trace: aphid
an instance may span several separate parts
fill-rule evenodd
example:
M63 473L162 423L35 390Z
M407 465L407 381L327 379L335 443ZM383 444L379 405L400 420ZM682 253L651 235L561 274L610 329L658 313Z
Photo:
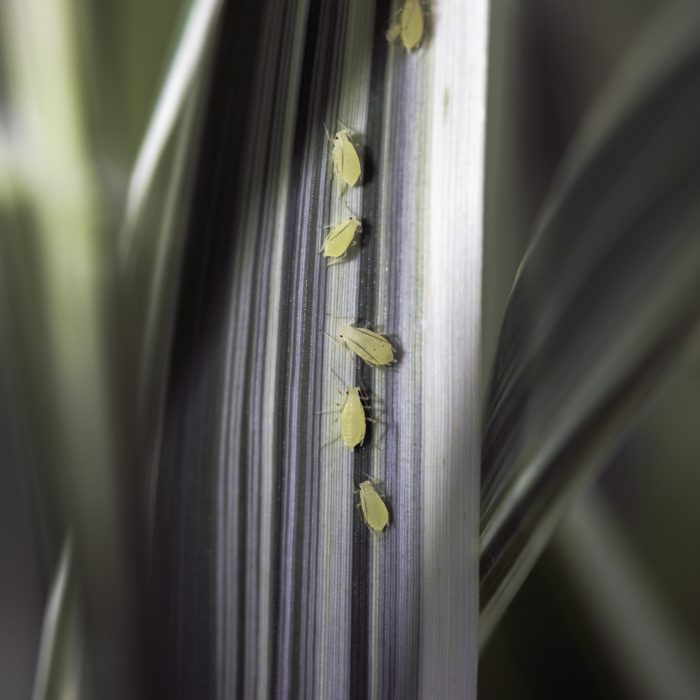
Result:
M332 159L335 176L351 187L357 183L361 175L361 163L357 152L350 139L350 132L347 128L336 133L332 141Z
M366 420L365 411L359 387L351 387L346 393L346 397L341 408L340 415L340 430L343 441L348 448L353 449L357 446L363 444L366 433Z
M396 41L399 37L403 45L407 51L410 51L418 46L422 40L424 33L424 18L420 0L405 0L400 12L399 21L391 25L386 34L387 40L391 42Z
M358 232L361 231L361 222L354 216L334 226L327 236L323 245L322 250L324 257L341 258L346 255L349 247L353 243Z
M382 498L368 479L360 484L359 489L360 503L364 519L369 528L378 533L383 531L389 525L389 513L387 507Z
M374 366L385 366L395 362L394 349L391 343L385 336L365 328L360 328L350 325L344 325L339 328L338 336L347 346L352 351L368 364Z

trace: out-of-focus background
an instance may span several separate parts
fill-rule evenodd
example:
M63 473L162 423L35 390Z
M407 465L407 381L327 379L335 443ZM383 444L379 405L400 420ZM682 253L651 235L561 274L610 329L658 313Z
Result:
M700 363L697 359L673 378L615 453L578 514L573 514L544 552L481 653L479 689L482 698L588 698L693 697L700 693L694 684L700 664L700 608L696 602L700 578L700 512L696 501L700 486L700 433L697 429L700 394ZM500 317L537 213L574 133L593 102L634 45L672 3L649 0L633 3L617 0L607 3L538 1L492 3L490 69L488 178L484 271L484 313L483 364L488 370L499 329ZM645 657L624 652L625 638L641 637L647 648ZM610 551L601 558L593 557L583 543L598 536ZM625 571L619 599L608 571L619 566ZM626 596L632 597L630 610L617 617ZM661 661L678 650L678 666ZM624 626L631 618L638 618L639 626ZM669 668L678 683L669 683ZM647 614L652 626L645 628Z
M124 337L136 304L144 308L147 298L133 269L125 276L116 273L120 229L130 176L192 3L175 1L100 3L40 0L25 3L9 1L0 10L0 387L0 697L11 698L80 696L80 682L90 675L90 669L75 667L77 631L73 627L69 582L61 578L72 549L65 522L80 523L108 538L87 544L105 565L101 588L114 598L114 605L92 600L88 606L105 636L97 642L104 668L113 665L113 697L128 697L133 668L124 674L122 645L138 647L120 596L130 585L129 600L143 592L142 563L131 559L131 551L143 552L148 485L143 476L145 438L138 446L124 442L110 455L93 453L94 447L105 445L105 436L94 433L110 423L116 436L127 434L125 425L135 418L132 398L139 393L129 340ZM124 391L116 400L111 390L94 382L116 376ZM95 323L107 332L107 346L86 331ZM164 185L159 181L152 202L161 207ZM106 403L114 413L98 417L95 407ZM85 446L82 455L69 454L71 441ZM137 543L124 555L124 535ZM73 375L69 385L60 385L59 374ZM155 435L153 423L143 422L142 430ZM42 623L49 628L48 638L40 643ZM134 567L139 576L121 575ZM110 480L115 468L120 481Z
M61 529L70 515L85 526L93 517L114 535L108 553L84 531L77 532L83 549L105 557L104 577L116 576L122 600L88 600L85 612L105 634L95 641L100 665L114 668L106 677L139 679L143 669L122 668L121 648L137 649L155 643L148 630L134 631L120 612L144 605L145 534L152 525L145 516L152 485L134 466L151 460L150 426L162 417L153 408L163 391L162 379L141 387L143 362L158 366L156 350L144 360L129 342L129 333L156 328L152 348L171 330L166 320L156 324L138 304L154 293L137 262L117 272L110 260L123 253L117 235L124 223L120 207L128 197L129 177L188 16L189 3L160 0L105 3L4 0L0 16L0 698L31 698L41 660L52 651L39 643L49 601L71 585L60 576L73 545ZM696 361L676 372L622 443L586 497L571 510L481 650L478 695L483 698L700 698L697 682L700 665L699 547L700 437L697 422L700 387L700 347ZM577 128L615 70L629 57L628 51L671 4L665 0L558 1L492 2L489 57L483 290L482 385L489 383L506 301L543 202ZM34 138L32 109L53 106L51 74L29 71L25 53L43 49L56 57L55 75L75 74L91 121L70 126L71 115L56 112L53 139ZM81 212L64 210L61 199L62 157L82 157L79 180L64 183L87 193ZM61 236L73 237L74 216L94 217L85 245L62 244ZM154 211L183 185L167 180L167 168L156 184ZM77 36L41 30L61 20L61 13L76 13ZM135 438L105 457L103 429ZM60 623L54 644L76 644L69 620ZM191 157L192 144L173 138L172 159ZM49 262L82 250L86 260L70 259L55 273ZM158 262L162 239L155 238L141 253ZM86 335L84 319L100 319L100 337ZM92 380L106 377L118 389L112 394ZM158 225L158 215L145 212L141 226ZM113 697L127 697L133 689L125 680ZM46 181L41 199L29 194L44 176ZM66 667L55 673L80 676L91 671ZM173 282L154 264L164 291ZM76 484L82 484L90 497L76 497ZM96 415L95 407L108 405L108 415ZM56 313L54 326L41 313ZM201 117L195 104L188 118ZM118 472L118 488L108 480ZM56 383L58 375L74 382Z

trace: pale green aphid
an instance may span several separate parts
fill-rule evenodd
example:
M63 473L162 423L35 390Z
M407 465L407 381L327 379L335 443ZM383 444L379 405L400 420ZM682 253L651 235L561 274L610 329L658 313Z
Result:
M340 428L341 436L345 445L351 449L363 444L366 433L366 420L365 411L359 387L353 387L348 390L340 412Z
M322 250L324 257L341 258L347 254L348 249L355 239L358 232L361 231L361 222L354 216L334 226L326 237Z
M391 343L385 336L365 328L360 328L350 325L344 325L339 328L338 336L347 346L352 351L368 364L374 366L385 366L395 362L394 349Z
M336 133L332 141L333 145L331 154L335 176L351 187L355 185L359 180L362 172L360 160L357 152L350 139L350 132L347 128Z
M378 533L383 531L389 525L389 513L387 507L382 498L368 479L360 484L359 489L360 503L364 519L369 528Z
M396 41L399 37L405 49L409 51L417 47L422 40L424 33L424 17L421 5L420 0L405 0L400 12L399 21L391 25L386 34L387 40L391 42Z

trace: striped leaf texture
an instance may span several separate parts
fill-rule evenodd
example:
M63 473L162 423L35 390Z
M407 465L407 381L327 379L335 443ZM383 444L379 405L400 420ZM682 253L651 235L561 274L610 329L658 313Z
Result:
M486 3L442 2L429 18L424 47L410 55L384 38L394 9L386 2L272 2L256 7L234 3L223 7L202 120L185 241L155 489L151 573L158 640L156 683L175 697L396 697L473 696L476 680L480 271L486 32ZM397 365L370 369L334 339L339 326L350 321L386 333L397 349ZM374 418L366 444L352 452L339 439L337 404L348 387L362 387ZM364 161L362 186L341 193L333 177L327 132L348 127ZM362 220L362 238L341 263L330 265L319 253L326 227L353 214ZM376 536L364 523L355 490L367 478L377 479L392 516L388 530Z

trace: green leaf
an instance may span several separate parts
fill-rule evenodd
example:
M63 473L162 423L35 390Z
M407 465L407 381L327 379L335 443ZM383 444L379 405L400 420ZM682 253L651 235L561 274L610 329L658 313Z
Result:
M482 636L487 637L570 503L590 482L670 370L683 360L696 334L700 317L700 145L695 133L700 113L700 39L697 7L684 3L667 8L649 27L602 94L582 126L539 217L535 240L524 258L508 304L486 410L481 505L481 576Z

